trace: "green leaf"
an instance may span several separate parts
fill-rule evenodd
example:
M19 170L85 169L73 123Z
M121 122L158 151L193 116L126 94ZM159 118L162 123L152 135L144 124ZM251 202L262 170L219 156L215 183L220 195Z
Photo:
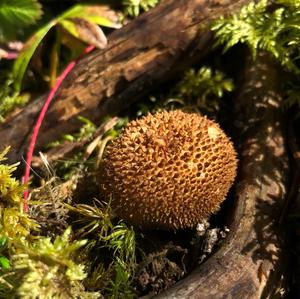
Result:
M118 29L122 26L121 24L114 22L113 22L108 19L107 18L95 15L92 15L88 16L83 16L81 17L95 24L106 27Z
M63 135L63 140L71 142L73 142L77 139L72 135L70 134L67 134Z
M99 5L76 5L64 13L59 17L59 22L60 22L67 19L74 18L82 18L95 24L111 28L120 28L120 23L116 22L113 21L106 17L100 15L101 13L101 6Z
M52 27L60 23L63 27L76 36L81 34L78 33L78 29L72 20L67 20L73 18L77 18L88 19L97 21L97 24L101 23L104 26L112 27L117 29L118 23L111 21L107 18L101 17L94 12L93 9L98 6L84 5L76 5L65 12L38 30L26 43L23 49L20 53L17 59L14 64L13 68L14 86L16 91L20 91L22 82L25 72L32 57L36 49L39 45L44 37ZM13 0L13 2L17 1L26 1L24 0Z
M59 23L62 27L72 35L78 38L79 34L77 31L76 26L72 21L73 20L64 19L59 22Z
M56 20L54 20L44 26L39 30L27 41L15 62L13 66L14 87L16 91L20 91L23 78L28 65L36 49L39 45L44 37L49 31L52 27L56 25Z
M0 236L0 252L4 249L5 249L7 242L7 237L5 236Z
M10 267L10 262L6 257L2 256L0 256L0 268L5 269L9 269Z
M0 0L0 41L6 40L14 37L18 29L22 29L25 26L31 25L38 19L39 19L42 13L41 7L37 0Z

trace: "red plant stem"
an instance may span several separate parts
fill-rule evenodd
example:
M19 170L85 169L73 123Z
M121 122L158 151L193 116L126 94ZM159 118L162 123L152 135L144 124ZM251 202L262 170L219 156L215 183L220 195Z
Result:
M76 64L78 60L73 60L75 61L70 62L61 74L57 79L56 83L52 89L51 89L49 94L44 103L34 127L30 141L26 159L25 171L23 179L23 183L26 184L29 182L31 165L33 154L35 148L36 142L40 128L49 106L56 92L64 80ZM29 193L28 189L24 191L24 198L23 207L25 212L28 212L28 199ZM94 48L94 46L88 46L80 56L79 59L85 54L91 52Z

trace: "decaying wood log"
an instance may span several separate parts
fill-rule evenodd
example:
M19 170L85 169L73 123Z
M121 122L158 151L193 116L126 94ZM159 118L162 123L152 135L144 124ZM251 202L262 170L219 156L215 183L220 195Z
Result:
M237 137L241 145L240 152L240 169L235 194L233 217L230 227L230 235L219 251L192 273L173 287L155 298L189 299L194 298L208 299L229 298L280 298L279 294L284 272L283 268L285 255L283 251L282 240L278 227L278 222L286 190L288 171L288 164L284 138L284 125L281 107L282 98L278 92L279 78L276 67L268 56L263 55L254 63L249 59L246 69L245 82L235 104L236 108L234 118L238 129L241 133Z
M123 28L114 32L108 36L109 46L104 50L97 50L86 57L75 67L60 89L51 106L42 125L38 140L37 149L53 140L57 139L64 133L74 132L82 125L76 117L80 115L96 122L106 114L119 111L140 98L160 84L177 75L188 66L200 60L210 51L212 42L212 34L207 28L208 23L213 19L225 14L232 13L251 0L166 0L154 9L136 19ZM0 126L0 138L2 146L11 145L12 149L8 160L12 162L20 160L27 148L29 138L34 123L43 101L39 99L32 102L13 117Z

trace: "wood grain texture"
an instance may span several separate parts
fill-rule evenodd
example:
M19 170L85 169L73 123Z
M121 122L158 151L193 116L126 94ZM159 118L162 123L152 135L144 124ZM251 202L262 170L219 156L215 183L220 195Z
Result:
M74 132L81 126L81 122L76 118L80 115L96 122L109 113L115 113L125 108L162 84L177 75L192 64L201 60L211 50L212 40L212 33L206 28L210 21L222 15L234 12L250 0L165 0L154 9L132 21L127 26L108 35L109 45L105 50L97 50L82 59L69 75L57 93L42 125L37 144L36 151L51 141L59 138L62 134ZM42 107L43 97L30 103L16 115L8 119L5 123L0 125L0 138L2 146L11 145L12 149L9 156L9 162L19 161L26 151L29 137L38 112Z
M154 298L175 299L210 299L233 298L237 299L280 298L280 288L283 282L284 275L285 255L282 244L283 236L278 227L278 221L286 193L288 174L288 163L285 145L285 130L281 106L282 99L278 89L280 85L279 75L273 61L266 55L261 55L255 64L250 57L245 72L245 81L236 100L234 119L239 133L236 137L241 145L240 150L240 163L238 181L235 191L235 199L229 237L218 252L172 288Z

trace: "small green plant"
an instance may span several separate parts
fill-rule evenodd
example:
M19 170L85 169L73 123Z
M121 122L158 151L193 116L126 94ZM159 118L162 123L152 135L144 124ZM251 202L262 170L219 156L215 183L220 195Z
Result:
M92 205L82 204L74 205L76 206L66 205L68 209L77 213L81 216L78 222L82 224L81 228L77 230L77 234L81 236L85 236L93 232L97 232L97 234L103 238L107 237L108 233L113 229L113 225L111 220L113 213L110 206L110 202L104 203L96 199L95 199Z
M0 206L0 225L1 237L7 238L7 245L9 253L15 249L14 244L22 244L32 240L31 231L37 231L39 226L29 215L23 212L23 193L26 187L13 177L13 172L17 169L18 163L11 165L7 165L3 164L5 157L9 150L7 147L0 155L0 197L1 201Z
M4 44L9 41L14 40L20 37L20 35L24 34L24 30L31 25L35 24L42 16L42 8L37 0L0 0L0 17L1 21L0 26L0 42ZM12 87L14 83L11 79L12 75L8 70L5 74L5 78L0 91L0 122L4 121L4 117L13 109L18 106L24 105L29 99L29 94L21 94ZM0 52L8 53L0 48Z
M10 262L8 258L3 255L3 252L6 250L8 241L7 237L3 236L0 236L0 271L3 270L9 269L10 267Z
M135 233L133 229L126 226L125 223L121 222L116 225L112 223L113 215L109 202L104 204L97 200L96 199L93 206L84 204L80 204L73 206L68 206L70 210L80 215L79 222L83 226L78 230L78 234L82 236L94 235L96 238L94 242L89 242L89 251L93 251L100 243L102 248L106 248L112 251L113 255L113 260L107 270L108 274L103 274L103 266L98 264L95 271L91 273L91 276L88 280L90 285L91 280L96 280L98 276L106 280L107 280L107 275L110 277L106 289L107 296L110 298L132 298L134 297L131 285L134 277L136 262L136 248Z
M64 30L76 38L95 46L96 47L101 48L105 47L107 41L105 36L101 29L98 25L114 28L119 28L120 24L112 21L98 14L96 6L90 5L79 4L72 7L47 23L41 27L28 39L14 64L12 73L13 75L15 90L20 91L24 75L29 63L37 48L42 42L42 41L49 31L55 27L57 30L57 36L54 47L57 52L61 42L62 34L65 32L60 29ZM56 65L51 67L53 70L52 72L56 74L57 64L57 59L52 61ZM52 55L57 56L57 53Z
M2 164L9 149L7 147L0 155L0 227L1 232L0 243L0 297L5 298L17 296L23 298L53 298L56 296L59 298L69 298L78 296L84 299L85 292L83 287L80 282L86 277L83 265L78 264L73 260L74 254L79 248L86 244L86 240L78 240L70 243L71 229L67 229L62 236L57 236L52 243L50 238L39 235L39 224L28 214L23 211L23 194L25 187L12 176L18 164L10 165Z
M16 163L12 165L7 165L2 162L6 160L6 156L9 151L9 147L5 148L0 155L0 197L3 205L3 201L5 205L6 206L13 206L17 204L19 208L20 207L22 200L23 192L25 187L20 184L20 182L13 177L13 173L16 169L19 163Z
M52 148L60 145L65 142L77 142L82 140L91 138L96 130L96 125L92 122L86 118L79 116L78 119L84 124L80 128L78 132L73 134L64 134L60 140L53 141L46 146L48 148ZM84 169L88 166L86 164L84 161L84 151L79 151L73 154L72 158L59 162L63 162L57 167L58 174L62 176L64 180L70 179L75 173Z
M225 92L230 92L234 89L234 85L232 80L226 77L221 71L217 70L213 70L207 67L203 67L198 70L192 69L188 70L184 75L183 79L179 82L175 88L174 93L176 98L183 99L186 105L194 105L201 110L201 109L205 109L209 111L217 111L219 108L219 99L222 98Z
M71 230L69 227L61 236L57 236L53 242L48 237L41 237L35 242L29 246L23 248L22 253L13 256L13 266L15 270L22 274L21 282L16 293L22 298L71 298L80 297L85 293L80 283L87 275L84 270L84 265L78 264L74 261L74 255L80 248L86 244L87 240L82 240L70 242L71 234ZM93 298L97 298L95 293Z
M0 17L1 21L0 26L0 41L4 41L11 40L16 38L18 33L25 27L33 24L41 17L42 13L42 9L40 5L37 0L0 0Z
M213 23L211 27L214 32L216 39L216 46L223 46L225 51L239 43L243 43L247 45L255 58L258 51L263 50L268 52L283 66L285 70L299 76L300 72L299 60L300 48L300 2L297 0L279 0L273 1L271 5L268 0L262 0L257 3L253 1L249 4L241 9L240 13L231 16L227 18L223 17ZM294 105L300 107L300 93L298 87L299 83L297 78L289 81L288 85L285 86L287 100L285 106L290 107Z
M234 91L234 81L221 71L207 66L204 66L198 69L194 68L188 69L177 83L170 90L165 93L160 93L150 97L147 101L137 103L137 110L134 117L140 117L152 113L158 112L166 109L174 109L179 107L193 111L199 111L203 113L215 113L219 111L221 100L225 94Z
M138 16L141 12L141 10L146 11L147 11L151 8L156 6L158 4L159 0L123 0L122 2L125 7L124 11L125 15L130 15L128 16L134 17Z
M12 269L11 264L11 259L13 255L20 251L19 248L27 245L35 239L31 235L32 230L38 232L39 225L27 214L23 210L23 193L26 187L13 177L13 172L17 169L18 163L11 165L7 165L3 163L10 148L6 148L0 155L0 229L1 233L0 242L0 298L3 291L6 296L11 292L7 292L7 288L12 287L12 283L10 278Z
M106 246L111 249L114 253L113 264L113 268L115 271L115 277L108 288L109 293L111 298L132 298L133 296L132 288L131 286L134 276L136 264L136 252L135 233L133 229L126 226L125 223L122 222L115 226L114 226L112 231L108 236L101 238L106 242Z
M50 48L50 52L47 48L49 65L47 71L43 70L43 63L34 66L35 72L39 72L39 77L49 82L50 87L55 85L58 73L66 62L61 56L61 46L63 45L68 48L69 56L67 61L79 55L83 51L84 43L100 48L105 47L107 42L106 37L99 25L112 28L120 28L121 24L114 18L105 17L105 11L101 5L91 4L82 4L75 5L49 21L49 14L46 13L42 18L43 6L36 0L0 0L0 42L6 47L13 40L17 39L20 46L25 38L26 40L22 48L13 53L15 60L11 70L8 64L4 73L4 78L0 93L0 121L3 121L5 116L17 106L24 105L29 99L28 94L20 94L22 87L22 83L29 64L33 57L41 62L43 61L42 57L38 57L43 51L35 51L44 47ZM45 37L50 31L54 32L55 39L49 44L45 42ZM0 57L8 57L9 55L5 48L0 49ZM35 33L28 39L29 33L35 30ZM67 41L68 39L73 41L71 47Z
M80 128L78 132L73 134L67 134L63 135L61 139L50 143L46 146L52 148L61 144L65 141L73 142L82 140L88 138L92 137L92 136L96 129L97 128L95 124L85 117L80 116L79 115L78 120L82 122L83 124Z
M82 283L87 274L83 265L75 261L75 253L83 246L87 243L87 240L78 240L71 242L71 228L69 228L60 236L56 236L53 242L50 237L46 237L41 234L40 226L35 219L23 211L23 193L26 187L13 177L13 172L16 170L17 164L11 165L2 164L9 149L7 147L0 155L0 229L1 233L0 242L0 298L12 298L16 297L27 298L99 298L99 293L90 292L86 292Z
M83 151L79 151L74 154L71 158L60 162L57 168L57 173L65 180L69 179L75 173L79 171L84 171L88 169L94 169L99 163L102 158L103 153L108 142L117 137L122 129L128 121L128 117L119 117L115 124L112 128L108 129L101 137L97 144L98 150L97 160L96 162L90 158L87 162L87 154ZM65 142L76 142L91 139L97 128L95 124L89 120L81 116L77 118L83 123L83 125L78 132L73 134L67 134L63 135L61 139L48 144L47 147L50 148L57 146ZM108 122L112 119L108 118L103 121L103 124Z
M2 278L6 279L6 284L0 282L0 292L13 295L22 298L99 298L100 293L92 292L86 292L81 282L86 276L84 265L76 263L74 259L75 255L79 248L85 245L87 241L85 240L70 242L71 230L69 227L61 236L57 236L53 242L50 238L41 236L34 242L25 246L19 246L18 252L11 254L11 269L3 273Z
M29 100L30 97L29 94L23 93L25 94L19 94L21 93L15 91L12 87L12 82L11 80L7 80L3 85L0 91L0 122L2 122L5 120L5 116L10 112L17 107L25 105Z
M216 45L220 45L224 46L224 51L226 51L238 43L244 43L251 49L254 58L259 50L265 50L269 52L289 70L298 73L300 71L296 63L298 59L300 47L300 29L299 25L300 19L300 5L299 1L293 0L275 0L276 6L270 7L268 0L262 0L257 3L253 2L242 8L240 12L228 18L222 17L213 23L211 28L214 32L216 39Z

